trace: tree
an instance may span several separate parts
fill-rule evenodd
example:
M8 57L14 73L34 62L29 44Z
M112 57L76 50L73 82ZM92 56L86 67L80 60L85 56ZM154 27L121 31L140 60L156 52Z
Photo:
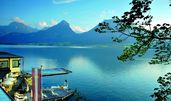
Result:
M164 101L171 100L170 98L169 100L169 96L171 96L171 73L170 72L166 74L165 73L164 77L159 77L157 81L159 84L159 88L154 88L154 93L150 96L156 99L154 100L156 101Z
M118 24L116 25L118 26L109 26L109 23L103 22L104 23L99 23L99 27L94 30L100 33L112 32L111 33L119 32L122 34L118 37L114 37L112 38L114 42L121 42L128 38L128 37L132 37L136 39L136 42L129 46L124 49L122 54L119 56L118 57L119 60L124 61L130 60L134 60L134 57L138 56L140 57L144 55L150 48L155 49L155 53L150 62L148 63L153 64L158 64L167 63L167 64L171 62L171 25L167 23L159 24L152 26L151 22L152 22L153 17L149 12L151 8L150 9L150 4L151 4L153 0L131 0L133 1L129 4L133 6L132 7L130 10L130 11L125 12L122 17L114 16L113 18L113 22Z
M125 40L129 37L135 38L136 42L129 46L124 49L122 54L118 57L119 60L124 61L133 60L137 56L141 57L142 56L150 49L154 49L155 50L154 55L149 63L152 64L167 64L171 63L171 25L167 23L159 24L153 26L151 23L152 23L153 16L149 14L150 8L151 10L150 5L151 4L153 0L131 0L133 1L129 4L133 6L132 7L129 11L125 12L122 17L114 16L113 18L113 22L117 24L117 26L110 26L109 23L103 22L104 23L99 23L99 26L95 31L102 33L110 32L115 34L116 32L120 32L121 35L118 37L114 37L112 38L114 42L121 42ZM171 95L171 73L167 73L164 77L159 77L157 81L159 84L159 88L154 88L154 93L150 96L156 99L154 100L156 101L166 101ZM171 0L170 1L169 7L170 5L171 7Z

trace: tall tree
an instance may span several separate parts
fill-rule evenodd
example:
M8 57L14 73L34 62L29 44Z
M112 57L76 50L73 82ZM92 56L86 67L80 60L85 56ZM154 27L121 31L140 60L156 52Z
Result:
M118 26L110 26L108 22L99 23L99 26L95 31L102 33L110 32L115 34L115 32L119 32L122 34L118 37L114 37L112 38L114 42L121 42L128 38L128 37L132 37L135 38L136 42L129 46L124 49L122 54L119 57L118 55L118 59L122 61L133 60L135 56L139 56L140 57L144 55L150 48L155 49L155 51L154 55L149 63L152 64L160 64L164 63L167 64L171 62L171 25L168 23L166 23L154 25L150 24L152 23L153 16L151 15L150 14L150 4L151 4L153 0L131 0L133 1L129 4L133 6L132 7L130 10L130 11L125 12L122 17L114 16L113 18L113 22L118 24L116 25Z
M129 46L124 49L122 54L117 58L122 61L132 60L137 56L141 57L142 56L150 49L154 49L155 50L154 55L149 63L152 64L167 64L171 63L171 24L167 23L152 25L152 21L153 17L150 13L151 7L150 9L150 4L151 4L153 0L131 0L133 1L129 4L133 6L132 7L129 11L125 12L122 17L114 16L113 18L113 22L117 24L117 26L110 26L108 22L99 23L99 26L95 31L102 33L110 32L116 34L116 32L120 32L121 35L118 37L114 37L112 38L114 42L121 42L125 40L129 37L131 37L135 38L136 42ZM156 99L154 100L157 101L167 101L171 95L171 73L167 73L164 77L159 77L157 81L159 83L159 87L154 89L154 93L150 96ZM171 0L169 6L171 7Z

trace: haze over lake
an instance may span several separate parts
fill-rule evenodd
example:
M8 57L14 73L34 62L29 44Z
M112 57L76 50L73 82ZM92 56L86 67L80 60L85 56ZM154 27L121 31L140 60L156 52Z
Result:
M104 48L96 47L97 48L89 47L67 47L47 46L49 47L43 46L21 46L23 45L18 46L2 45L0 47L0 51L5 51L23 56L24 58L24 71L31 71L31 68L36 68L42 66L46 68L64 67L72 71L72 73L67 75L61 76L56 76L45 78L43 78L43 84L42 84L44 88L49 87L52 85L58 85L63 84L64 79L67 79L69 83L69 87L73 89L77 89L80 93L84 97L91 101L148 101L152 100L150 97L151 93L152 95L154 87L158 87L157 80L158 77L163 75L171 70L170 65L162 66L164 65L148 65L148 56L143 57L138 59L134 61L126 62L125 63L118 61L116 57L121 53L122 48L112 48L108 47ZM150 53L147 54L150 55ZM75 99L70 99L73 100Z

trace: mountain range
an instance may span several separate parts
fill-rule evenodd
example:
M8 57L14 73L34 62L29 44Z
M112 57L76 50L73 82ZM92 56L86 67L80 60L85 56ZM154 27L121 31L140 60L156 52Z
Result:
M15 32L18 33L30 33L38 31L38 30L29 26L22 23L14 22L10 23L9 25L5 26L0 26L0 36L1 36L11 33Z
M25 25L21 23L13 22L11 23L7 26L0 26L0 44L43 44L62 45L83 45L102 44L108 44L112 43L112 41L111 37L115 35L111 33L102 33L102 34L95 32L95 28L99 27L98 26L98 25L86 32L82 33L76 33L71 29L70 25L67 21L63 20L58 24L43 30L39 30L39 31L35 29ZM106 20L104 21L110 23L108 24L113 24L114 27L116 25L111 21L113 20Z

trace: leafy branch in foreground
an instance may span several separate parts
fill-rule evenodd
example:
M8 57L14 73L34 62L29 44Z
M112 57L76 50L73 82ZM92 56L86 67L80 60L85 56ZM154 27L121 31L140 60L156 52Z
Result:
M154 88L154 93L150 96L156 99L154 100L156 101L165 101L169 100L169 96L171 96L171 73L168 73L163 76L165 77L159 77L157 81L159 84L159 88Z
M135 38L136 42L129 46L124 49L122 54L119 57L118 55L118 59L122 61L133 60L135 56L139 56L140 57L144 55L150 48L154 49L155 51L154 55L149 63L152 64L158 64L167 63L167 64L171 62L171 25L167 23L159 24L158 24L154 26L151 24L152 22L153 17L149 12L151 8L150 9L150 4L151 4L153 0L131 0L133 1L129 4L133 6L132 7L130 10L131 11L126 12L119 18L118 16L114 16L113 19L113 23L115 23L118 25L116 26L110 26L108 22L99 23L99 27L94 31L101 33L105 33L107 32L114 33L119 32L121 35L118 37L114 37L112 38L114 42L121 42L128 38L129 37Z

